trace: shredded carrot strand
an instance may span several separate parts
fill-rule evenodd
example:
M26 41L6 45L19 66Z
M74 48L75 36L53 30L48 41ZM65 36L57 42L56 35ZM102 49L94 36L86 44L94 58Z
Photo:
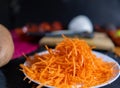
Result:
M110 62L106 62L101 59L103 58L98 58L97 56L93 54L92 50L88 44L83 40L78 39L76 38L72 39L65 37L67 36L62 35L64 39L64 40L57 45L54 50L49 48L46 46L45 46L48 52L47 54L37 55L34 56L34 58L37 59L35 62L33 58L33 60L29 60L34 62L29 66L22 64L20 65L22 69L22 71L26 74L32 79L37 81L42 84L47 85L54 86L58 88L77 88L77 84L81 86L81 88L88 88L96 85L101 84L105 82L110 79L113 75L114 70L113 67L115 64ZM30 57L25 57L27 58L26 60L30 59Z

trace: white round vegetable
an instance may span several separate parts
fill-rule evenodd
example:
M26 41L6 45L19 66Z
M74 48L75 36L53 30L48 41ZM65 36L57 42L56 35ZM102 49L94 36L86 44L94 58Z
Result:
M73 18L70 22L68 26L68 28L70 31L79 32L85 32L92 33L93 31L93 27L92 23L88 17L84 15L80 15L78 16Z

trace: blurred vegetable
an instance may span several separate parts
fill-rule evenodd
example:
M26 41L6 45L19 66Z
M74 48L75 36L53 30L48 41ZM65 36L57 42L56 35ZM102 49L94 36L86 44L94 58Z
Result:
M119 28L116 32L116 36L120 37L120 30Z
M98 25L95 26L95 30L99 32L103 32L107 34L109 36L116 46L120 46L120 29L113 24L107 24L105 25L100 26Z
M61 23L57 21L54 21L52 24L52 30L59 30L63 29L63 28Z
M42 37L44 36L42 35L48 32L56 31L61 30L63 29L62 24L58 21L54 21L53 23L43 22L37 25L38 24L27 24L24 26L20 28L16 28L15 31L22 40L34 41L38 40L37 41ZM42 34L38 36L39 35L35 36L29 35L33 33L38 34Z
M14 46L11 34L10 33L7 28L0 24L0 67L4 66L5 65L11 60L14 50Z

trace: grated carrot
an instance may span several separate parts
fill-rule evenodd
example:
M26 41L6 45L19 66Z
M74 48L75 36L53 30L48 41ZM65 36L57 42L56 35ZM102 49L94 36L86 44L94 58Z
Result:
M34 55L33 60L27 60L31 58L30 57L26 57L27 59L25 60L30 61L31 61L32 64L29 66L27 66L23 64L20 65L22 69L23 72L28 75L32 79L37 81L43 85L47 85L54 86L57 88L77 88L76 84L77 85L81 86L81 88L88 88L96 85L101 84L105 82L110 79L113 75L113 67L115 64L111 62L106 62L101 59L103 58L98 58L97 56L93 54L92 50L88 44L87 45L86 41L75 38L73 39L68 38L63 35L64 40L57 45L54 50L49 48L46 46L45 46L48 52L48 53L40 55Z

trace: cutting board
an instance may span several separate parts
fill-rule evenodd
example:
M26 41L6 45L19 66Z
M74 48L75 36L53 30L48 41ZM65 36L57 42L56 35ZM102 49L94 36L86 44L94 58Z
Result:
M94 35L94 37L92 38L83 38L76 36L75 36L71 38L78 37L80 39L84 39L89 45L96 48L96 49L105 50L113 50L115 46L114 45L114 44L110 38L104 33L95 32ZM39 45L46 45L51 46L55 46L64 39L61 37L45 37L47 36L43 37L39 42Z

